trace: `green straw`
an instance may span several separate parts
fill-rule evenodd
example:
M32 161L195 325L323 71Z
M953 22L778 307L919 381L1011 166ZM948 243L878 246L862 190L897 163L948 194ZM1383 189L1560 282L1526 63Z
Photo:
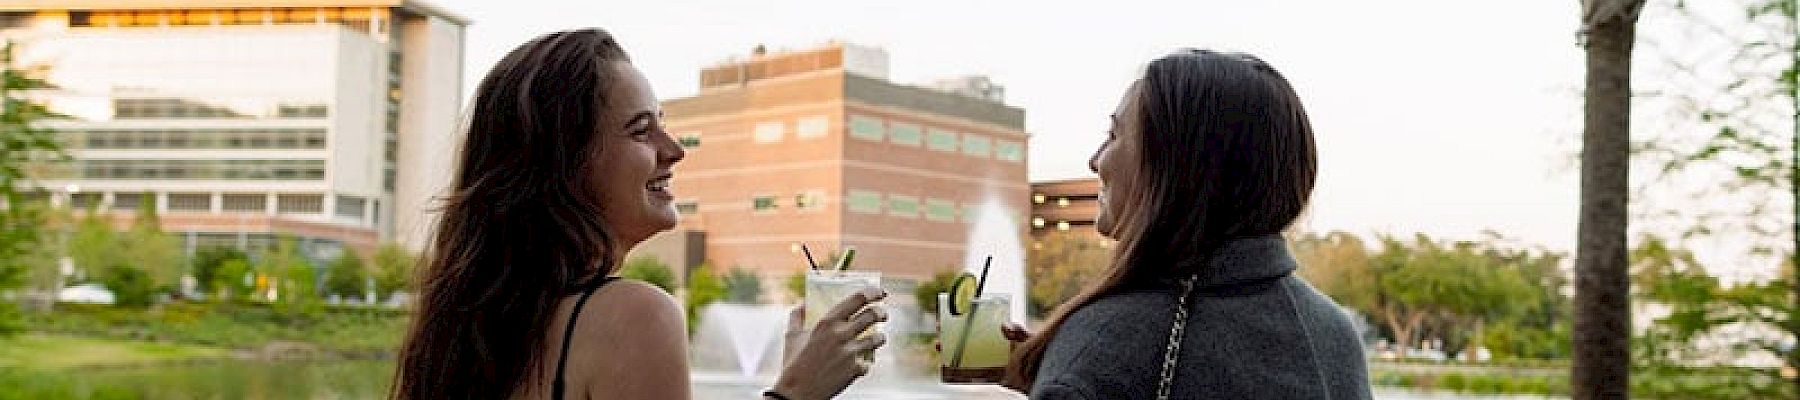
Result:
M856 248L853 246L847 246L843 255L840 259L838 264L835 268L836 271L845 271L849 269L856 254Z
M991 255L986 257L982 271L978 278L976 290L968 311L964 318L963 328L960 335L956 351L952 356L950 368L959 368L963 356L966 351L965 347L973 326L973 321L979 306L978 300L983 292L988 275L993 259ZM955 302L954 298L948 300Z

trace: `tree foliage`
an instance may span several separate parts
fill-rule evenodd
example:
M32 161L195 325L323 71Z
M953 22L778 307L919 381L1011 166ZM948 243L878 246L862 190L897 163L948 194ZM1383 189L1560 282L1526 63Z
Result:
M675 293L676 285L676 278L672 269L654 256L640 256L627 261L620 272L620 276L645 282L662 289L666 292Z
M341 299L363 299L368 290L370 275L368 268L364 261L354 250L345 248L337 259L333 260L326 270L325 295L330 296L335 296Z
M1027 262L1027 273L1029 284L1028 312L1034 315L1042 315L1056 308L1102 277L1111 260L1111 250L1101 239L1066 231L1048 232L1034 241Z
M384 300L391 299L395 293L415 290L415 271L421 261L417 255L394 243L385 243L378 247L373 258L375 270L377 296Z

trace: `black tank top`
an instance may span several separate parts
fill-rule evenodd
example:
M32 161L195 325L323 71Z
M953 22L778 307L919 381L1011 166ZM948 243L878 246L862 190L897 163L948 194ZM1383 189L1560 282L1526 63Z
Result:
M612 276L606 276L594 280L584 285L581 295L576 302L566 325L552 388L552 399L557 400L563 399L565 390L564 372L570 347L571 340L579 314L586 301L600 288L619 278Z

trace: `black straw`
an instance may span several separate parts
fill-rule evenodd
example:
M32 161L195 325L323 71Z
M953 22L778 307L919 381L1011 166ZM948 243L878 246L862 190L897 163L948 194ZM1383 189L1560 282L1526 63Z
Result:
M818 270L819 267L814 258L808 247L803 243L800 246L812 270Z

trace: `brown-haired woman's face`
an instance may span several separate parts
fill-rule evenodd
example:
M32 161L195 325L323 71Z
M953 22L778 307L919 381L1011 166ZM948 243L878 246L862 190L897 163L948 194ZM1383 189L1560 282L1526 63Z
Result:
M610 62L614 79L606 96L607 102L600 117L601 151L598 155L595 182L602 208L602 217L621 244L631 246L657 233L674 227L678 217L672 205L673 199L669 186L672 176L671 168L685 156L685 152L664 129L659 104L645 77L630 62Z
M1125 93L1111 116L1111 122L1106 139L1089 160L1090 169L1098 175L1101 185L1099 196L1100 210L1096 224L1097 231L1106 236L1117 239L1119 224L1130 199L1140 190L1142 166L1140 150L1141 130L1139 126L1139 108L1137 100L1140 84L1135 82Z

